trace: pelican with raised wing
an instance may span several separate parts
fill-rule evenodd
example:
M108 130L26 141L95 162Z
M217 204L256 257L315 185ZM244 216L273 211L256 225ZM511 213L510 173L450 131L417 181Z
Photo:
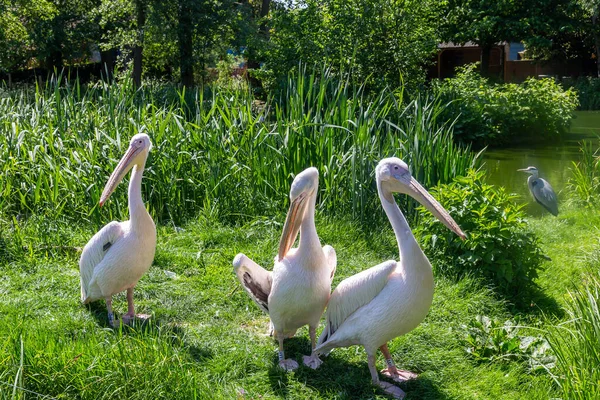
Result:
M380 381L375 363L376 352L379 347L385 357L387 366L381 373L399 382L416 377L415 373L397 370L387 346L387 342L412 330L420 324L427 314L433 299L434 283L431 265L416 241L406 220L394 199L393 193L405 193L414 198L429 210L448 228L464 239L465 235L443 207L411 176L407 164L397 158L387 158L380 161L376 169L376 181L380 200L394 231L399 246L400 262L390 260L348 278L340 283L330 297L326 317L327 324L312 355L328 354L333 348L361 345L365 348L368 358L368 365L373 383L395 398L402 398L405 394L400 388L390 383Z
M518 169L518 171L525 172L530 174L527 181L528 187L533 198L548 211L556 217L558 214L558 202L557 197L551 185L545 180L539 177L539 173L537 168L533 166L529 166L528 168L522 169Z
M284 339L293 336L300 327L308 325L313 351L316 345L316 328L330 296L331 284L336 269L336 255L334 249L330 246L321 247L314 220L315 207L318 188L318 172L316 168L309 168L296 176L291 186L290 195L291 202L280 241L278 254L275 259L275 264L272 272L265 270L245 255L241 253L236 256L233 262L235 273L246 291L262 310L268 313L272 322L273 333L279 344L279 366L285 370L295 370L299 364L291 359L285 359L283 345ZM303 358L304 364L313 368L319 367L321 360L315 354ZM299 232L300 238L298 247L291 249Z
M81 283L81 299L84 304L105 298L109 323L114 327L118 325L112 310L112 296L127 289L128 312L122 316L123 323L130 323L135 317L133 295L133 290L141 276L147 271L153 262L156 245L156 230L154 222L145 207L141 194L141 181L147 157L152 145L147 134L136 134L132 139L126 152L111 175L104 189L99 202L100 207L104 204L127 173L133 169L129 187L128 197L130 220L122 222L114 221L106 225L90 239L84 248L79 262Z

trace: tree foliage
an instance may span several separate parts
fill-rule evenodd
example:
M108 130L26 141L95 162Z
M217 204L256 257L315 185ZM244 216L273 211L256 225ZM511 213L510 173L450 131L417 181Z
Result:
M404 80L409 84L417 84L423 81L425 74L423 67L429 63L437 47L438 39L436 32L436 3L431 1L399 0L373 0L368 2L356 0L329 0L323 1L307 0L296 5L278 6L273 10L270 47L265 57L268 68L273 70L277 77L298 66L299 62L320 64L327 63L350 73L355 81L374 86L390 85L396 87Z

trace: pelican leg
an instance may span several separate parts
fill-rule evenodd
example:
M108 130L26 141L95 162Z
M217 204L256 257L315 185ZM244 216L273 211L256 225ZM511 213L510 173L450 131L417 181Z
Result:
M391 383L382 381L379 379L376 367L376 361L375 354L367 351L368 357L368 366L371 374L373 385L380 387L387 394L396 399L403 399L406 395L404 391L398 387Z
M114 314L112 308L112 296L110 296L105 298L108 320L111 327L116 328L119 326L119 322L115 319Z
M405 381L417 378L418 375L412 372L403 370L398 370L393 361L389 350L387 344L383 344L380 348L386 360L387 368L382 370L381 373L397 382L405 382Z
M312 350L311 356L303 356L303 363L310 368L317 369L322 363L318 355L313 352L316 346L316 327L309 327L309 332L311 340L311 352Z
M125 324L130 324L135 318L135 311L133 297L133 287L127 289L127 297L128 309L127 314L123 315L122 319Z
M279 367L286 371L293 371L298 368L298 364L295 360L289 359L285 359L283 347L284 334L278 334L277 336L279 344L279 348L278 357L279 361L278 363Z

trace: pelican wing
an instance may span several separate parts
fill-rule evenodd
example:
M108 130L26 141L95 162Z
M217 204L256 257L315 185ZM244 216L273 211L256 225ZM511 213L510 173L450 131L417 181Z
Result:
M268 298L271 290L272 282L272 273L264 269L244 254L240 253L235 257L233 262L234 270L240 282L248 294L261 309L268 313Z
M323 251L325 255L327 262L327 264L331 272L330 273L330 278L332 282L336 271L337 259L336 253L333 247L328 245L327 245L323 247Z
M123 237L124 231L121 223L114 221L106 225L91 238L84 248L79 262L81 283L81 300L85 303L96 300L98 296L93 296L90 292L90 283L95 269L102 261L107 253L114 244Z
M552 187L546 180L540 178L533 181L531 185L531 190L534 197L536 201L544 207L551 213L556 216L558 213L558 201L555 193Z
M329 301L326 315L327 325L319 340L319 345L323 344L339 327L345 320L357 310L372 301L381 291L387 283L390 275L395 269L397 265L396 260L390 260L354 275L342 281L336 288L332 294Z

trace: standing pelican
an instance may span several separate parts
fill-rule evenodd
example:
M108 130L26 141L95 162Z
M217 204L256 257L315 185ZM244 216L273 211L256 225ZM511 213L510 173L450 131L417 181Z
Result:
M105 299L110 325L117 326L112 309L112 296L127 289L128 312L123 317L123 323L130 323L135 317L133 298L133 289L141 277L150 267L154 257L156 245L156 230L154 222L145 207L141 195L141 182L145 164L151 145L150 138L145 134L136 134L131 140L129 148L110 177L100 198L99 205L103 205L129 170L133 168L132 176L129 185L128 197L130 220L122 222L114 221L106 225L90 239L84 248L79 262L81 279L81 299L84 304L100 299Z
M376 169L376 178L379 197L396 236L400 254L400 262L390 260L348 278L341 282L332 294L328 306L326 317L327 325L312 356L329 353L333 348L360 345L364 346L368 357L368 364L373 383L383 388L385 392L397 398L402 398L405 394L399 387L386 382L380 382L375 364L375 357L378 347L386 358L387 368L381 373L399 382L416 377L412 372L398 370L395 366L387 346L387 342L414 329L426 316L433 300L434 284L431 265L419 246L393 197L394 192L407 194L413 197L428 209L450 229L462 238L466 238L464 234L445 209L411 176L407 164L397 158L388 158L380 161Z
M556 194L550 184L545 180L539 177L538 169L532 165L524 169L518 169L518 171L525 172L530 174L527 181L528 187L532 196L540 204L554 216L558 216L558 202Z
M318 187L318 172L316 168L309 168L296 176L291 186L290 195L291 204L287 216L280 242L279 249L272 272L267 271L243 254L238 254L233 261L234 271L247 292L263 311L269 314L276 339L279 343L279 366L285 370L294 370L299 366L296 361L284 358L283 340L293 336L298 329L308 323L312 349L316 347L316 328L329 298L333 278L336 266L336 253L330 245L322 248L315 228L314 217L316 198ZM316 369L321 363L319 356L304 356L303 360L306 365ZM300 239L298 248L291 248L300 231Z

